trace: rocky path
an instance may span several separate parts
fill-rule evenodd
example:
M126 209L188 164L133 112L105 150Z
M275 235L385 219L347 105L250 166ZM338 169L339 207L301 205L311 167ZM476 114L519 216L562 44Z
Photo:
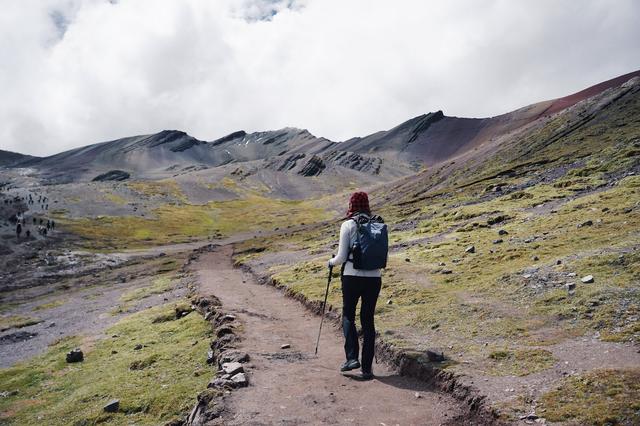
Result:
M431 391L419 381L399 376L382 364L373 364L376 377L373 381L364 382L340 375L338 368L344 357L341 338L331 324L325 323L318 356L314 356L315 341L320 319L310 313L299 303L286 297L278 289L256 283L252 276L232 267L230 246L222 246L214 252L203 254L195 264L201 293L205 295L215 295L222 301L225 311L234 313L242 326L240 348L250 354L252 358L248 367L250 386L233 392L227 399L223 422L228 425L315 424L410 425L473 424L465 415L464 409L450 396ZM291 345L283 350L282 345Z

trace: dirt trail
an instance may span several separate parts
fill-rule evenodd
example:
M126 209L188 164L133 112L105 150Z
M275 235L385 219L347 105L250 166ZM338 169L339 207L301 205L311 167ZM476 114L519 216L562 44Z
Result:
M225 403L224 424L234 425L311 424L424 425L457 424L474 424L466 419L464 408L450 396L430 391L422 382L397 375L382 364L374 365L375 380L367 382L358 381L341 375L338 368L344 357L341 338L331 324L325 323L318 357L313 356L319 319L307 311L300 303L285 297L278 289L256 283L252 276L231 266L231 247L225 246L214 252L204 254L195 264L202 294L212 294L220 298L226 311L235 313L242 325L240 348L252 356L248 369L251 386L234 391ZM291 349L281 349L282 344L291 344Z

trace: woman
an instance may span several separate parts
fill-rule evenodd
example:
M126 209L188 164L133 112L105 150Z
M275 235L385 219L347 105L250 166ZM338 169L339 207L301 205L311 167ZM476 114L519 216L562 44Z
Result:
M374 355L375 339L374 313L378 296L381 288L381 269L366 270L354 268L353 259L350 249L356 241L358 233L356 220L361 219L367 220L371 218L368 196L365 192L356 192L350 197L347 219L341 224L338 254L329 261L329 267L343 265L341 277L343 301L343 312L342 321L345 344L346 361L341 367L341 371L349 371L361 367L362 379L369 380L373 378L372 363ZM355 322L356 306L360 298L362 299L360 314L361 325L363 332L363 345L361 363L359 361L359 345Z

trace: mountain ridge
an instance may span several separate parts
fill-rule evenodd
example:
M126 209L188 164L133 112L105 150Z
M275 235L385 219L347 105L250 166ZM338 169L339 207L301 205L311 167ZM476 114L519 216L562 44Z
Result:
M339 142L316 136L307 130L293 127L248 133L242 129L210 141L200 140L180 130L164 130L153 134L132 136L93 144L69 150L46 157L14 156L0 164L5 167L33 167L54 182L88 180L113 169L124 170L134 176L143 178L190 167L218 167L233 163L241 164L262 161L264 166L282 172L292 171L305 176L316 176L333 167L346 167L361 173L378 174L382 173L381 177L408 175L424 167L430 167L449 160L491 142L540 120L563 111L579 102L625 82L640 75L640 69L597 84L570 95L529 105L498 116L482 118L447 117L441 110L416 116L389 129Z

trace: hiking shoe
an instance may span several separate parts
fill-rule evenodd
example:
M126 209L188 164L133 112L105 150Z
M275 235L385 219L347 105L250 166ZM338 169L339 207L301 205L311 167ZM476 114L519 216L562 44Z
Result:
M361 374L361 379L364 380L372 380L374 377L373 373L370 371L365 371L363 370Z
M360 368L361 365L357 359L352 359L354 360L348 360L344 363L342 365L340 369L341 372L349 371L355 369Z

